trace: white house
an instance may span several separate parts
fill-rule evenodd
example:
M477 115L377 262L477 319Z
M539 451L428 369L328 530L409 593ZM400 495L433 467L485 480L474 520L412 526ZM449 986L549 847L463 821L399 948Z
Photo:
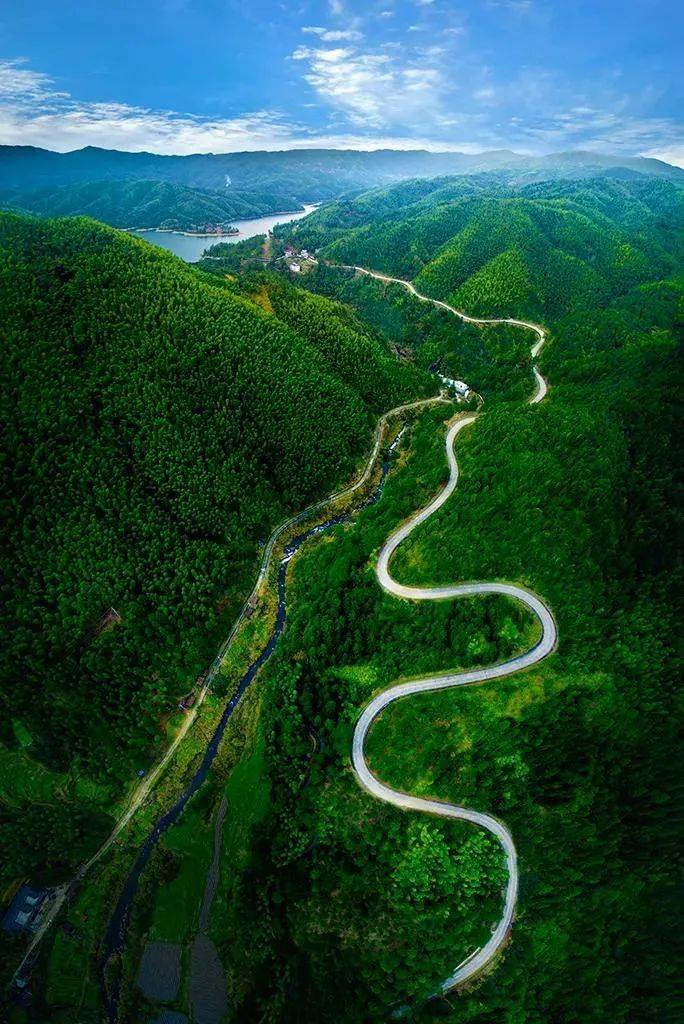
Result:
M439 374L439 378L446 386L451 387L459 394L466 398L471 389L469 387L465 382L446 377L446 376Z

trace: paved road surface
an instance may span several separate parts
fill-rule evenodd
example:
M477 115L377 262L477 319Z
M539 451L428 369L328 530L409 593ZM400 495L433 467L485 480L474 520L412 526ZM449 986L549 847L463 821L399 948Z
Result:
M260 595L268 576L275 547L280 537L298 523L314 515L336 501L353 493L365 484L374 468L388 419L407 410L444 400L440 398L429 398L401 406L385 414L378 422L372 451L363 473L353 484L319 502L281 524L272 534L265 548L255 587L205 676L195 706L185 717L179 731L162 758L136 789L112 832L92 857L79 868L72 882L56 888L51 903L14 976L15 981L26 978L39 947L69 897L93 866L108 852L144 802L191 727L228 650L248 612ZM388 690L368 706L358 722L354 738L354 764L361 782L375 795L399 805L474 821L493 831L504 845L510 843L508 891L506 905L511 907L509 923L512 916L517 888L514 845L505 827L488 816L432 801L425 801L392 791L373 778L363 758L363 742L369 725L383 707L399 697L424 689L435 689L493 678L518 670L541 659L538 651L545 642L543 637L542 645L520 659L481 672L488 673L473 679L471 674L428 680L421 680ZM458 421L448 435L447 446L452 475L444 491L431 505L390 538L382 553L387 553L381 585L398 596L426 599L478 592L507 593L522 600L536 612L535 602L554 621L539 599L519 588L496 584L477 584L448 588L407 588L395 583L388 573L389 557L403 537L447 500L456 485L457 469L451 445L458 431L471 422L474 416ZM537 355L545 340L544 328L521 321L472 318L443 302L421 295L410 282L356 267L351 268L386 281L401 284L422 301L432 302L466 321L479 324L504 322L533 330L539 337L532 350L533 357ZM530 403L541 401L548 387L535 366L534 371L538 389ZM463 979L457 971L445 989Z
M391 788L373 775L366 760L364 750L367 734L376 717L394 701L416 694L480 683L511 675L539 662L554 650L557 640L557 628L552 612L537 595L517 585L494 582L476 582L437 587L408 586L397 582L390 574L390 564L393 554L406 537L444 505L457 487L458 467L453 447L458 434L474 422L476 415L465 415L452 425L446 436L446 454L450 473L448 482L436 498L390 536L379 555L376 571L379 584L383 589L397 597L410 600L441 600L477 594L502 594L519 601L531 610L541 624L541 638L533 649L503 663L477 670L425 677L393 686L375 696L363 711L356 724L352 744L352 763L360 784L375 797L402 808L470 822L486 829L498 839L506 859L508 877L502 915L486 944L463 961L438 987L438 992L445 993L478 973L492 960L506 940L513 921L517 899L519 877L515 844L506 826L491 815L445 802L420 798ZM544 344L545 332L541 326L508 318L502 320L473 318L440 301L430 299L418 293L412 283L356 267L354 269L383 280L401 284L422 301L430 301L466 321L478 324L506 323L532 330L538 337L530 353L535 359ZM534 365L536 390L529 404L537 404L547 394L547 383Z

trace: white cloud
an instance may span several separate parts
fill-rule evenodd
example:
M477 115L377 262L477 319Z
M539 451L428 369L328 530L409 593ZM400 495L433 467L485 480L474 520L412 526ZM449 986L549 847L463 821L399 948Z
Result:
M362 33L355 29L339 30L332 30L316 26L307 26L302 28L302 33L312 34L318 36L323 42L346 41L360 41L363 37Z
M673 165L684 168L684 142L675 148L662 150L658 148L646 151L641 154L643 156L661 160Z
M277 112L264 110L226 119L204 119L187 114L108 102L80 102L65 92L56 89L49 76L27 69L25 61L0 61L0 142L12 145L37 145L63 151L87 145L119 148L127 151L145 149L161 153L190 153L199 151L271 148L276 144L284 145L299 129L284 120Z
M434 61L442 49L429 48L412 59L401 51L364 52L352 47L326 49L299 46L292 55L293 60L306 63L305 81L314 88L320 98L337 110L343 112L354 125L376 129L393 126L412 127L430 125L441 106L442 74Z
M321 147L375 149L380 148L458 150L471 153L503 146L521 151L536 152L572 148L653 156L684 167L684 133L673 119L640 115L627 97L573 92L572 101L565 103L559 83L547 72L530 68L508 83L496 82L482 61L455 61L436 47L410 48L405 44L370 52L352 45L325 47L316 36L315 45L299 47L292 56L316 96L315 109L329 111L326 126L317 129L297 122L276 110L257 110L230 118L209 118L194 114L108 102L82 102L57 87L48 75L32 70L25 60L0 60L0 143L34 145L62 151L93 145L130 151L143 150L171 154ZM467 83L467 92L454 86L454 78ZM302 96L302 109L310 97Z
M27 61L25 57L12 60L0 61L0 97L3 101L14 100L18 102L35 104L55 101L68 95L55 89L52 81L49 76L32 70L26 67Z
M488 0L487 6L494 8L501 8L510 11L515 14L524 15L532 12L534 8L534 4L533 0Z
M578 104L564 110L551 111L539 119L521 121L517 127L520 134L547 148L579 148L602 153L644 154L653 151L657 139L660 151L671 150L677 152L684 148L684 132L679 124L670 119L638 116L629 113L624 100L614 108Z

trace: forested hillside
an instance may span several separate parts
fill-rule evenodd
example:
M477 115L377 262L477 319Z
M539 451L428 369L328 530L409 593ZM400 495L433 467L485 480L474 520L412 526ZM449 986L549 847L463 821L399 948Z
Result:
M400 284L383 282L375 278L320 263L298 279L298 284L324 296L341 298L346 308L353 307L362 321L390 343L402 359L414 361L416 366L465 381L478 395L486 395L488 404L514 399L522 400L532 392L533 378L528 339L517 329L504 325L480 328L462 321L447 312L414 297Z
M257 303L293 329L316 349L331 366L339 377L357 391L371 408L388 408L391 404L400 375L406 387L412 380L416 395L422 394L427 376L411 364L404 364L401 371L392 367L392 372L377 373L377 356L378 346L385 348L387 336L381 331L373 331L368 321L355 316L350 306L342 302L311 294L273 273L255 271L244 273L231 281L228 287ZM375 343L359 344L359 338L373 337ZM434 380L428 386L434 390L438 384Z
M5 214L0 221L3 414L3 622L9 639L2 652L2 743L16 747L18 734L29 737L33 757L59 771L76 763L90 776L130 779L133 768L148 764L160 737L159 723L208 663L252 577L257 545L284 516L345 479L369 445L373 423L380 409L432 386L354 322L342 325L340 308L317 298L301 309L283 296L276 314L151 246L88 220L38 221ZM316 312L315 330L307 321L307 308Z
M647 180L629 181L604 178L573 183L548 182L514 189L484 176L402 184L335 204L282 231L315 250L322 247L321 258L344 263L356 263L412 279L422 292L451 302L473 314L487 316L506 315L555 318L571 308L584 308L605 302L641 282L669 273L675 266L672 254L680 251L683 205L681 188L668 182Z
M302 206L292 194L280 194L274 191L236 190L210 191L162 181L132 181L106 180L28 191L14 191L0 197L0 202L7 206L38 215L61 216L87 215L116 227L129 228L150 228L163 227L190 230L204 224L227 224L232 220L261 217L267 214L300 210Z
M459 485L453 497L399 549L392 571L402 582L431 585L474 579L519 581L547 599L559 623L559 650L530 671L486 685L403 700L384 712L369 735L368 759L380 778L399 789L492 813L510 827L520 856L520 898L510 942L485 976L441 1002L428 999L442 978L488 938L500 909L505 870L497 843L471 825L400 812L361 791L348 761L354 722L372 695L402 677L493 663L534 646L537 629L522 607L499 595L415 604L393 598L377 587L373 561L387 534L432 497L445 480L444 425L462 406L439 405L409 418L380 500L306 545L289 564L287 625L264 675L239 704L211 773L151 856L140 882L117 978L120 1024L150 1020L162 1007L142 996L135 981L146 942L177 943L182 981L170 1009L187 1012L191 955L212 855L219 871L206 933L217 949L233 1024L383 1024L390 1018L465 1024L660 1024L675 1020L679 781L680 666L674 646L679 592L682 276L681 189L665 181L620 178L518 185L486 175L404 183L336 203L279 232L273 254L289 239L320 252L294 276L283 261L252 270L256 241L193 269L141 241L88 221L0 217L0 301L6 330L2 364L4 575L3 715L0 757L18 780L12 796L1 793L1 878L61 879L112 825L106 812L136 769L151 764L169 713L213 655L252 579L258 547L276 521L351 475L381 409L435 390L428 366L466 379L485 399L475 423L458 441ZM63 1023L100 1017L102 935L132 850L111 850L112 875L86 883L46 959L36 1009ZM478 329L389 285L332 265L358 263L416 280L421 290L486 315L533 316L549 328L540 366L551 387L543 403L531 407L530 335L508 325ZM221 804L228 808L223 834L214 827Z
M0 187L32 188L108 180L148 180L167 181L199 188L263 189L294 195L312 202L332 199L344 193L409 178L433 178L438 175L500 171L523 181L545 180L552 177L584 178L610 170L624 177L645 174L683 181L684 171L660 160L579 151L527 157L504 149L470 155L466 153L389 150L364 151L329 149L304 149L267 152L198 153L185 156L111 150L90 146L63 153L30 146L0 146Z
M538 309L551 334L541 362L551 390L541 405L527 408L512 390L489 402L458 447L461 475L455 496L399 550L394 572L403 583L439 585L466 579L517 580L545 596L558 618L560 646L554 657L524 675L465 691L412 697L386 710L369 738L369 760L379 776L397 789L489 811L510 825L520 853L521 896L510 945L481 982L439 1004L424 1001L437 982L484 940L495 917L501 862L482 834L387 807L361 793L348 765L353 722L371 695L400 677L494 662L530 645L529 623L513 603L496 597L413 606L382 594L369 567L388 532L432 495L444 477L444 412L426 413L412 432L407 460L390 480L381 502L295 563L293 612L282 646L272 661L258 736L266 746L264 776L270 786L270 808L253 839L251 865L230 890L221 949L235 999L232 1020L257 1019L266 1010L282 1021L386 1021L391 1014L427 1023L437 1017L457 1024L658 1023L677 1020L677 961L681 952L676 907L682 792L676 769L680 744L676 608L681 587L681 487L678 467L683 291L676 237L677 194L610 183L580 191L553 183L521 201L495 196L477 205L470 232L454 246L454 264L477 273L501 244L515 247L527 267L527 289L510 288L514 310ZM305 283L344 296L379 325L384 298L386 326L410 346L408 324L421 324L399 291L321 267ZM374 266L374 254L385 252L384 269L411 274L405 251L427 228L401 215L406 244L385 247L381 224L344 236L320 253ZM545 274L550 251L566 254L573 266L560 302ZM462 282L447 278L441 294L452 295ZM483 301L472 283L472 303Z

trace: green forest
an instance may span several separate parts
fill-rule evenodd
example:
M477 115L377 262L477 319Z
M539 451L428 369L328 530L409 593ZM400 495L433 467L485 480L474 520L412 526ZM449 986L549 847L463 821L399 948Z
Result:
M0 206L15 208L27 213L52 217L75 216L90 216L113 226L123 228L159 228L189 230L208 224L228 226L232 220L254 218L270 214L301 209L301 205L292 194L275 192L271 189L215 191L157 180L96 180L77 184L47 187L29 191L12 191L0 196Z
M20 750L50 770L126 788L137 769L146 769L165 742L164 722L213 657L251 583L260 543L279 521L348 478L360 458L368 453L375 419L384 408L434 387L425 374L396 362L388 348L359 325L342 323L341 307L302 292L301 301L283 295L278 315L230 289L227 281L201 275L166 253L87 219L41 221L4 214L0 222L1 300L5 330L2 359L3 481L3 562L2 745L7 751ZM41 816L27 796L3 810L2 866L7 880L29 872L54 877L51 844L26 844L27 822ZM77 864L83 846L69 841L70 856ZM90 831L106 827L101 814L91 816Z
M318 263L294 279L283 261L255 269L245 258L262 248L251 240L195 267L87 218L55 220L0 214L0 295L6 328L3 352L3 620L1 762L18 779L14 793L0 792L2 880L62 881L112 827L112 802L163 749L168 718L216 653L252 583L261 546L275 524L350 478L368 453L377 416L398 403L437 393L434 371L466 380L482 399L476 421L457 441L460 481L451 500L400 547L392 571L401 582L431 585L494 579L520 583L543 595L559 621L559 650L531 670L484 686L405 699L384 712L369 733L368 760L378 776L396 788L490 812L511 828L520 858L521 892L511 940L486 974L444 999L432 998L440 981L486 940L500 914L505 869L499 845L469 824L398 811L360 790L349 763L353 725L371 696L401 678L498 662L535 645L538 627L520 605L498 595L412 604L383 593L373 572L378 550L395 527L431 498L447 479L444 432L463 406L447 402L408 415L379 500L305 545L289 565L286 631L237 710L210 776L157 848L142 877L121 969L119 1024L153 1020L163 1006L143 998L135 979L146 942L165 941L182 950L182 985L166 1008L188 1013L188 960L212 853L218 860L216 893L206 929L225 973L226 1024L378 1024L391 1020L469 1024L664 1024L677 1019L677 887L681 877L681 665L675 646L681 588L681 493L682 187L637 175L513 184L509 176L475 175L397 183L330 204L275 234L273 255L289 241L317 252ZM114 852L44 954L37 986L37 1011L60 1024L100 1024L99 954L108 909L127 874L140 831ZM421 291L478 315L532 317L549 329L539 363L550 393L532 407L531 335L509 325L475 328L389 284L335 266L352 262L412 280ZM247 666L236 659L213 697L222 701ZM213 830L221 800L228 804L222 836Z
M540 364L551 390L540 407L524 407L533 384L522 352L516 386L483 388L484 406L476 425L458 442L462 477L451 501L399 550L394 571L402 582L444 584L465 579L515 579L543 594L557 615L561 640L556 656L522 676L466 692L410 698L385 712L370 735L369 755L373 769L394 787L487 810L510 824L523 866L521 900L510 946L483 981L441 1003L423 999L485 935L499 908L502 863L497 848L476 832L378 805L358 788L348 762L353 723L371 694L396 680L433 670L492 663L530 646L532 625L515 605L501 597L411 606L381 593L372 574L373 556L393 527L435 492L444 479L444 412L424 413L413 426L380 502L297 558L288 631L266 673L260 726L271 797L270 815L254 830L250 867L230 887L227 911L231 926L220 947L234 996L232 1020L379 1021L394 1017L454 1022L658 1022L676 1019L677 887L682 865L679 832L682 791L677 769L682 709L674 647L682 570L676 554L682 514L678 473L683 285L677 226L682 194L659 185L603 181L581 189L553 184L535 189L568 210L536 212L537 197L501 204L496 239L487 204L474 203L453 247L452 277L431 262L407 264L415 221L401 220L408 241L401 247L386 239L387 224L339 233L330 246L321 225L337 214L326 209L299 223L293 233L301 244L322 245L321 258L352 260L417 279L423 288L452 302L493 259L498 237L528 265L529 283L501 274L510 292L499 312L535 315L549 326L551 338ZM301 280L313 289L344 298L396 344L422 349L476 372L483 357L460 326L438 325L437 315L418 308L402 290L321 266ZM543 275L552 248L571 265L560 301ZM359 207L386 206L385 190L360 197Z
M642 282L663 277L674 268L667 254L681 242L682 216L681 188L673 183L645 178L633 181L605 178L568 183L548 182L516 188L500 183L492 187L488 179L465 177L399 185L328 206L297 224L280 228L282 237L292 237L312 250L322 248L320 257L338 263L355 263L413 280L418 288L429 295L449 301L476 316L529 315L554 320L572 308L586 310Z

